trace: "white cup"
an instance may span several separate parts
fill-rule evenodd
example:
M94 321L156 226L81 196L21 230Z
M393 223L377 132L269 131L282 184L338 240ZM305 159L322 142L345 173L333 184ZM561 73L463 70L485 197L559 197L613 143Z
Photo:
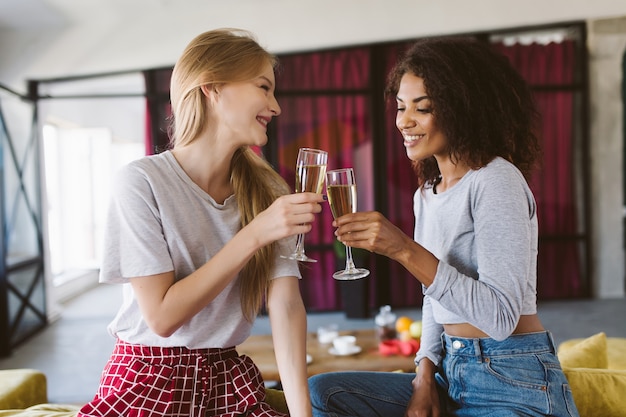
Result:
M356 337L351 335L346 335L337 337L333 341L333 346L338 354L345 354L349 353L353 351L356 345Z
M338 324L330 324L328 325L319 327L317 330L317 334L319 343L324 344L328 344L332 342L338 335Z

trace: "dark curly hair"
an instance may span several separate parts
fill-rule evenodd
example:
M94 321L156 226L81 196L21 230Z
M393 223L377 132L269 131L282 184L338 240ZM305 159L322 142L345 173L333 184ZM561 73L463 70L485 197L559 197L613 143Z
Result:
M428 95L431 100L436 123L446 136L450 155L453 159L465 161L473 170L483 167L497 156L503 157L517 166L527 179L530 175L541 153L539 140L536 134L539 120L539 115L527 84L512 66L506 57L494 51L487 43L468 38L447 37L422 39L414 43L389 73L385 94L386 98L394 103L402 76L409 73L422 78ZM413 166L420 184L435 184L441 174L434 156L421 161L414 161Z

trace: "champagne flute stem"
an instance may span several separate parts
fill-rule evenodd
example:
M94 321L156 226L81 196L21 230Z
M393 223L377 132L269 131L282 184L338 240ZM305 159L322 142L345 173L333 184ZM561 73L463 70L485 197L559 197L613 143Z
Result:
M295 254L299 256L304 256L304 234L298 234L297 239L296 245Z
M348 272L351 272L355 270L355 265L353 261L352 251L351 247L346 245L346 266L345 270Z

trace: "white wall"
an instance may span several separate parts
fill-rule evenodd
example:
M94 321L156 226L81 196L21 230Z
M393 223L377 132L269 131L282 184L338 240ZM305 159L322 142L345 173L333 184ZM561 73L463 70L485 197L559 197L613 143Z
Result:
M590 142L591 160L591 180L592 240L593 254L592 273L595 278L593 289L594 296L601 298L624 297L624 268L625 264L623 234L624 199L623 192L623 151L624 145L623 128L624 118L621 88L623 82L622 61L626 47L626 17L619 18L599 20L590 22L588 32L588 38L590 65L591 127Z
M261 43L273 52L281 53L445 34L511 28L560 22L621 16L626 15L626 0L527 0L521 3L502 0L442 0L429 2L416 0L321 0L304 2L297 0L241 0L223 1L193 0L117 0L38 0L46 5L40 13L50 15L50 4L58 9L64 6L69 14L67 25L48 27L41 32L28 29L18 32L0 31L0 83L22 88L24 80L147 68L172 65L184 47L195 35L212 28L230 26L248 29L256 33Z

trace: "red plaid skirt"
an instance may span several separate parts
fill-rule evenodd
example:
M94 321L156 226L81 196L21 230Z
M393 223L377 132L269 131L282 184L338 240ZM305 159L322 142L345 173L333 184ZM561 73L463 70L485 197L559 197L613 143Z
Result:
M111 356L103 371L98 392L93 400L81 408L77 417L87 416L134 417L154 416L179 417L234 416L285 417L285 414L273 410L265 401L265 389L259 370L247 355L239 356L234 347L222 349L199 349L191 350L183 347L165 348L134 345L118 340Z

